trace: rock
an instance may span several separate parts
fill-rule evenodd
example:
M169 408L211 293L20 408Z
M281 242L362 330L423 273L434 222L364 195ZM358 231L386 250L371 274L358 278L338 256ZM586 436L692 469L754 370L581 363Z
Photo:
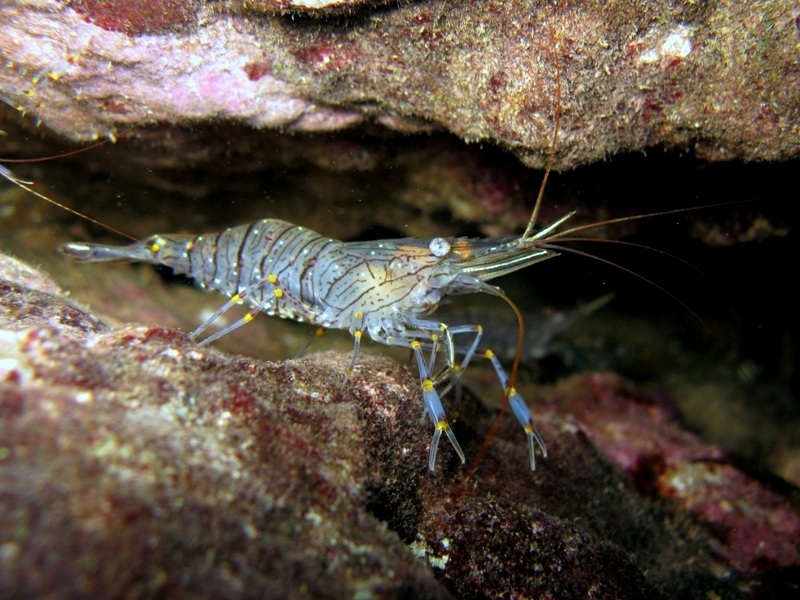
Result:
M496 597L500 595L627 598L715 593L730 598L742 591L788 590L799 561L791 540L800 518L790 500L725 463L723 455L676 428L656 401L619 378L582 376L543 393L534 407L551 454L530 474L523 434L513 419L505 419L489 443L482 442L495 416L468 394L454 428L472 464L462 467L450 447L442 446L435 473L426 469L430 424L421 417L419 382L411 366L383 357L362 357L351 379L344 376L349 356L330 352L280 364L234 356L195 345L177 331L132 325L113 328L63 297L47 276L4 257L0 261L2 304L0 327L0 592L4 596L112 597L121 595L224 596ZM670 473L701 466L715 460L726 489L724 495L680 488ZM660 485L644 485L640 447L646 439L666 439ZM743 538L720 538L719 526L746 533L751 560L744 560ZM727 511L737 493L743 510Z
M512 151L529 166L544 166L560 113L560 140L554 161L557 169L593 162L613 154L656 146L691 148L708 159L780 160L798 156L800 129L796 116L800 86L796 65L797 21L792 2L671 5L653 1L594 4L574 3L437 1L374 6L366 2L352 13L338 3L323 3L317 18L295 17L293 3L233 3L222 6L193 2L138 2L121 10L117 3L44 1L36 3L6 2L0 9L0 41L6 66L0 71L0 97L38 118L51 129L74 140L108 139L141 122L191 125L221 121L295 132L329 132L369 123L406 133L444 129L469 142L490 142Z
M366 481L378 473L366 455L375 438L352 398L352 385L341 375L338 357L314 357L297 366L262 363L195 348L185 336L165 330L132 326L111 330L53 294L48 305L42 303L43 294L3 283L3 307L13 307L3 318L0 396L2 471L2 596L49 595L68 597L169 594L238 597L286 597L299 591L305 596L396 596L403 590L416 596L447 597L445 590L389 529L365 510ZM373 366L369 389L397 410L419 411L396 397L409 392L389 378L396 365L379 359ZM417 478L425 470L424 464L416 464ZM70 322L61 318L69 306Z

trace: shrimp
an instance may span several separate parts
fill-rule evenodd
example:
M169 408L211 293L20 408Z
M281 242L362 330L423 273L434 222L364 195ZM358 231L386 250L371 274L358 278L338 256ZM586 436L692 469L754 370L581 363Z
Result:
M450 326L430 317L445 297L471 293L486 293L501 297L517 310L501 289L485 282L556 256L556 250L541 245L569 232L553 233L575 213L569 213L534 235L530 226L524 235L495 239L440 237L427 239L407 238L362 242L342 242L279 219L266 219L206 235L158 234L122 247L81 242L62 244L58 250L76 262L128 260L164 265L193 279L200 287L223 293L231 298L189 336L195 340L228 309L245 301L253 307L245 316L198 342L205 346L254 319L260 312L329 329L348 329L355 341L348 375L356 365L364 333L380 344L410 348L415 356L425 408L434 428L427 465L433 471L441 436L445 434L463 464L467 459L446 417L441 397L452 385L460 395L460 376L478 351L483 330L479 324ZM490 360L516 417L527 436L530 468L536 469L536 447L545 458L548 452L530 411L495 354L487 348L479 352ZM0 175L32 194L75 212L30 187L32 183L16 177L9 169L0 164ZM444 361L443 370L433 373L439 359ZM443 382L447 386L441 394L435 388ZM467 335L467 343L455 342Z
M573 234L603 225L683 212L679 209L560 229L575 213L568 213L535 233L535 221L546 181L544 177L528 226L523 234L497 239L443 237L390 239L365 242L343 242L279 219L266 219L207 235L158 234L122 247L80 242L67 243L58 248L64 255L81 262L131 260L169 266L176 272L193 278L199 286L227 295L230 299L189 335L194 341L227 310L245 301L252 307L245 316L198 342L205 346L264 313L325 328L348 330L355 340L348 374L353 370L358 358L363 334L384 345L410 348L415 358L425 409L434 429L428 456L428 467L434 471L440 439L445 435L463 464L467 460L448 421L441 399L452 387L459 398L461 375L476 355L489 359L511 408L526 435L530 468L535 471L537 450L545 458L548 452L527 404L513 386L516 361L509 377L493 350L481 348L483 330L480 324L451 325L431 317L442 301L448 297L471 293L491 294L505 300L517 313L522 335L522 317L515 305L500 288L486 282L555 257L564 250L608 262L601 258L556 244L581 239ZM15 176L9 169L0 164L0 174L14 184L43 199L85 217L30 187L31 183ZM521 349L521 337L517 347L517 360ZM669 293L694 315L689 307Z
M466 457L449 424L436 385L452 380L458 390L460 376L478 350L483 331L479 324L451 326L430 317L445 297L469 293L486 293L506 298L504 293L487 281L554 257L558 252L541 246L574 213L569 213L538 233L497 239L435 238L426 239L408 238L363 242L342 242L279 219L267 219L207 235L159 234L123 247L78 242L61 245L59 250L72 259L85 262L132 260L170 266L175 272L189 276L202 287L225 294L231 299L190 335L194 340L222 314L236 304L246 302L253 307L245 316L198 343L206 345L250 321L260 312L321 327L348 330L355 340L350 369L356 364L363 334L383 345L409 347L415 356L425 408L434 428L427 465L434 470L440 436L445 435L463 463ZM537 446L546 458L547 451L530 411L492 350L481 351L491 362L512 408L527 437L530 467L535 470ZM444 370L434 373L438 358L444 359ZM456 342L466 336L466 344Z

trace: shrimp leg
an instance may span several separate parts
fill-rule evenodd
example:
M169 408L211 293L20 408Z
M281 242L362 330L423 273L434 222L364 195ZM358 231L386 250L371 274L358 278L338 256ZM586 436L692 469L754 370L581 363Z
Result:
M536 469L535 448L536 444L541 448L543 458L547 458L547 451L542 438L535 426L533 417L527 405L515 388L511 386L508 376L493 351L486 349L482 355L490 360L505 392L508 398L510 406L515 416L524 429L528 440L529 458L532 471Z
M419 340L413 339L408 343L414 352L417 362L423 393L423 399L429 416L435 428L434 434L431 443L429 457L429 470L434 470L438 444L444 431L463 463L465 462L465 455L447 421L445 412L439 395L435 389L428 366L425 360Z
M524 430L528 440L528 455L532 470L536 471L536 446L538 445L542 452L542 457L547 458L547 449L541 436L537 430L530 409L515 388L511 387L508 375L495 354L490 350L484 350L480 354L491 361L504 392L508 395L508 401L515 416ZM483 334L483 328L479 325L461 325L449 328L449 334L456 335L463 333L474 333L475 337L470 345L464 352L464 357L458 365L451 365L441 376L451 376L450 382L441 394L446 394L451 387L455 387L456 400L460 402L461 398L461 375L467 367L478 349L478 345Z
M243 290L235 294L209 318L190 334L190 339L195 340L206 329L223 314L229 310L235 305L240 304L254 292L266 286L272 287L271 293L265 294L260 302L250 302L256 306L240 319L223 328L207 338L199 342L200 347L206 345L222 337L228 333L250 322L261 312L266 309L276 311L278 302L283 302L284 306L280 309L285 311L291 308L313 322L313 309L290 295L279 283L277 278L273 273L254 283Z

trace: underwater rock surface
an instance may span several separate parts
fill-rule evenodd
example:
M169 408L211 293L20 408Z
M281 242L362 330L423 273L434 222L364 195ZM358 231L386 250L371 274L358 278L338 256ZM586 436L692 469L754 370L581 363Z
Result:
M114 136L137 123L196 124L207 122L239 123L294 132L328 132L370 122L402 133L444 129L469 142L490 142L512 151L529 166L544 166L551 143L560 96L561 141L554 161L557 169L593 162L613 154L655 146L690 148L712 160L743 159L778 160L797 156L800 138L796 109L800 102L800 73L796 61L800 32L795 5L790 1L668 4L654 1L589 3L581 2L431 2L389 3L298 2L216 3L139 0L134 3L43 0L37 3L14 1L0 5L0 98L75 141ZM315 10L315 16L303 16L304 9Z
M418 380L410 366L385 357L362 357L351 379L345 377L349 356L330 352L280 364L239 357L195 345L178 332L135 325L111 326L66 298L48 276L3 254L0 261L0 595L5 596L106 597L140 595L255 597L469 597L526 596L628 598L708 594L792 594L798 582L800 525L796 496L768 489L672 422L667 402L613 375L578 376L543 390L533 405L550 453L533 474L528 470L524 437L517 424L506 418L484 452L478 450L495 417L468 394L454 428L469 458L483 454L474 471L459 464L450 447L442 446L434 474L426 470L430 424L423 419Z

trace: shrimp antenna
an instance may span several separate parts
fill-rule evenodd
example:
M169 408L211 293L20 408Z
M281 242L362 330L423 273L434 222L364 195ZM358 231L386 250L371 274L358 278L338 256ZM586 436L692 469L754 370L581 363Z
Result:
M14 159L8 158L0 158L0 162L7 163L32 163L45 162L58 159L65 158L83 153L103 146L115 140L104 140L85 147L76 149L49 156L33 158L18 158ZM127 130L121 133L127 133Z
M626 222L637 221L651 218L683 213L700 210L747 203L749 200L735 200L726 202L666 210L643 214L612 218L607 220L577 226L561 231L557 232L552 235L548 235L542 240L547 242L554 240L566 241L567 236L572 236L573 234L596 229L609 225L614 225ZM598 239L575 237L572 241L602 241Z
M0 174L18 187L35 196L76 216L86 220L110 232L135 242L136 238L82 213L30 187L35 184L31 181L26 181L18 177L0 163ZM37 158L0 158L0 162L7 163L31 163L48 161L83 153L116 141L116 136L112 136L108 139L98 142L84 148L78 148L50 156L44 156ZM121 136L142 125L142 123L138 123L121 132Z
M111 232L133 241L137 241L137 239L111 226L101 222L53 199L31 188L34 182L21 179L16 176L7 168L0 164L0 174L13 184L45 201ZM89 146L44 157L24 159L16 159L0 158L0 163L32 163L43 162L77 155L116 141L116 135L109 139L97 142ZM140 122L123 131L119 135L123 135L140 126Z
M47 202L84 219L105 229L132 241L137 241L135 238L107 224L101 222L66 205L55 200L38 191L31 188L32 182L23 180L14 175L11 171L0 163L0 175L4 177L13 184Z
M123 136L136 129L144 125L144 120L127 128L118 133L108 133L108 139L98 141L88 146L71 150L48 156L35 158L0 158L0 163L32 163L45 162L53 160L65 158L87 152L106 145L110 143L115 143L119 137ZM8 177L4 172L4 176Z
M549 150L546 168L529 222L522 236L523 240L531 236L536 223L540 207L543 201L544 194L549 177L553 167L560 126L561 114L561 83L559 53L559 47L555 32L551 30L551 39L554 47L553 51L554 61L556 68L556 75L555 79L557 100L555 114L553 135Z

